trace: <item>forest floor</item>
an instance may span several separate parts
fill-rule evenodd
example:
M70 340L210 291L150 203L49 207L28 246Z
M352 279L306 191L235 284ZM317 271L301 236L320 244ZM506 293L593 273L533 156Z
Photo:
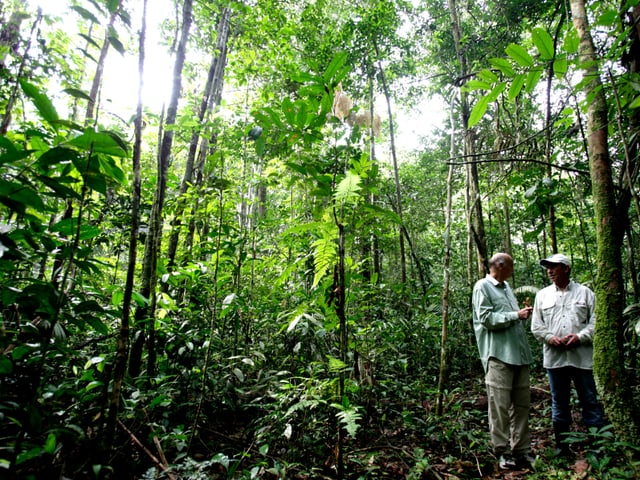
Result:
M548 383L545 376L532 378L530 426L532 437L532 450L537 459L532 468L521 468L510 470L500 470L498 460L490 451L488 440L487 399L481 382L468 380L469 385L461 389L448 403L450 411L460 407L462 411L439 422L440 430L451 428L448 422L463 423L449 438L435 432L425 438L420 435L407 435L400 431L393 434L386 432L375 443L382 448L382 440L387 441L388 448L379 450L373 446L368 447L378 451L380 475L376 477L354 475L350 478L384 478L441 480L470 479L494 480L544 479L585 480L631 478L612 475L602 475L601 467L612 466L612 457L597 459L593 450L588 448L584 440L586 431L581 425L579 410L574 408L574 430L576 438L570 447L574 455L569 459L562 459L554 456L555 442L550 416L551 401ZM427 415L433 415L432 406L426 403ZM421 451L423 460L416 462L416 451ZM406 453L403 459L398 458L397 451ZM605 464L599 467L598 462Z
M618 475L610 469L622 464L620 471L624 473L624 462L611 447L606 447L595 455L593 448L587 448L585 430L581 425L578 408L574 413L575 442L571 445L575 456L569 461L554 456L555 443L550 417L551 407L550 394L546 377L532 378L532 404L530 420L533 453L538 458L533 468L524 468L504 471L499 469L497 460L489 448L486 397L482 380L470 379L447 398L446 413L436 417L434 406L429 403L396 398L376 402L373 415L365 419L357 437L346 442L344 448L345 480L381 479L434 480L477 479L488 480L498 479L513 480L525 479L590 480L634 478L625 474ZM335 456L332 448L327 448L325 462L310 458L305 461L305 447L300 447L297 458L289 463L285 473L265 466L255 478L273 480L286 478L298 480L336 479ZM274 464L287 465L285 457L275 459ZM207 478L229 478L222 475Z

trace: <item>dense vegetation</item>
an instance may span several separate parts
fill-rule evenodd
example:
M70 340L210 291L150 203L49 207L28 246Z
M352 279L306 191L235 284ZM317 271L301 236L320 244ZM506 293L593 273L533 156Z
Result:
M25 0L6 0L0 4L0 464L3 478L275 478L637 478L640 473L638 370L640 203L638 2L521 0L483 2L379 0L260 0L68 0L39 8ZM586 433L576 412L574 464L567 465L552 456L550 402L539 346L534 342L532 432L538 461L534 469L499 473L489 447L482 373L471 326L470 291L486 270L486 258L499 250L515 257L514 287L522 302L548 282L537 260L559 250L572 258L574 278L593 287L599 301L595 375L612 427Z

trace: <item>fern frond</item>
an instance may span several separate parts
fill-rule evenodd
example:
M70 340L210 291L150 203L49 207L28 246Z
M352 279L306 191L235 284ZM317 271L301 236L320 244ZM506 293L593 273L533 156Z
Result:
M528 294L535 295L540 289L534 286L528 285L524 285L514 289L514 293L519 294L524 293Z
M359 199L359 193L362 188L360 184L362 180L360 176L349 171L338 185L334 194L334 198L337 203L343 204L348 202L356 204Z
M357 433L357 432L360 427L357 422L362 419L362 415L359 412L357 406L344 407L338 404L333 404L331 405L339 410L336 416L347 432L354 439Z
M339 372L345 369L347 366L343 361L337 358L329 356L327 356L329 361L329 370L332 372Z
M314 254L314 263L315 269L314 276L313 287L317 286L320 281L324 276L332 265L334 265L337 257L337 246L333 240L325 237L319 239L313 244Z

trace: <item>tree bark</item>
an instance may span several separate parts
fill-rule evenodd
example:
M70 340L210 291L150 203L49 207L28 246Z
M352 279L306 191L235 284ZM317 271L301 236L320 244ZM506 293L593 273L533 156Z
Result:
M165 198L169 164L174 134L174 128L164 128L158 159L158 175L148 233L145 244L141 292L143 296L149 299L149 307L136 309L136 325L142 325L145 320L154 318L155 312L155 297L157 278L156 274L158 253L162 234L163 219L162 214ZM183 7L181 34L174 63L172 92L164 124L168 126L175 124L182 82L182 73L186 55L186 50L192 19L193 0L185 0ZM144 342L144 329L140 328L135 339L136 343L130 354L129 371L132 376L138 376L140 372L142 351L142 346ZM148 321L148 362L147 375L152 376L155 369L155 338L154 321Z
M132 163L134 177L133 186L131 212L131 226L127 273L123 299L121 321L113 372L113 382L110 406L107 421L107 439L106 446L114 446L113 439L115 435L120 398L125 374L129 345L130 317L137 256L137 247L140 222L141 180L140 166L143 117L142 100L146 29L147 0L143 0L142 23L139 40L138 74L139 74L138 97L134 130L135 134Z
M227 7L222 10L217 26L217 39L204 90L202 99L198 113L198 124L202 125L207 115L211 113L214 105L218 105L220 101L227 57L227 47L230 34L229 24L231 9ZM172 224L172 230L167 249L168 266L175 265L176 252L182 223L181 219L185 206L183 198L193 181L195 161L199 143L201 147L207 149L206 143L201 142L201 131L197 128L192 134L184 173L179 193L179 202L175 214L175 219Z
M94 76L91 89L89 94L90 100L88 101L85 116L85 126L87 126L94 120L96 112L95 107L98 100L98 95L103 75L104 67L110 44L109 37L113 28L113 26L121 8L121 1L119 1L116 7L113 11L110 16L108 25L105 30L104 40L96 66L96 70Z
M587 127L594 206L597 228L597 259L598 273L595 285L597 322L594 343L594 372L605 409L621 440L634 444L640 436L640 423L624 364L623 327L622 315L624 303L621 250L624 232L623 218L627 215L616 206L611 161L608 148L608 108L597 63L598 59L589 26L584 0L571 0L572 20L580 38L579 59L587 81L585 95L589 98ZM628 455L639 455L629 449Z
M470 248L475 244L477 253L478 277L484 277L488 271L488 257L481 199L479 189L478 169L475 162L470 162L467 166L467 184L468 198L467 211ZM461 85L468 76L467 60L460 41L462 36L458 14L458 6L456 0L448 0L449 11L451 19L452 31L457 55L460 66L459 77ZM472 130L468 128L470 112L469 100L467 94L461 89L460 93L461 111L461 122L464 134L464 154L465 158L473 156L475 149L474 143L475 138ZM470 258L473 253L469 252Z
M390 147L393 163L393 167L396 190L396 212L403 224L403 214L401 194L401 187L399 177L395 145L395 139L393 119L391 108L391 101L384 71L380 62L378 60L378 69L385 97L389 122L390 134ZM401 267L401 280L402 284L406 284L406 259L404 237L401 225L398 231L399 235L400 261ZM379 57L379 51L377 45L374 44L376 52L376 57Z

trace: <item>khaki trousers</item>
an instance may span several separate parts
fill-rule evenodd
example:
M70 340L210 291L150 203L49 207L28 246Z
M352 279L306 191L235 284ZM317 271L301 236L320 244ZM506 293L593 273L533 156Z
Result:
M528 421L530 406L530 390L529 369L527 365L516 366L507 364L490 357L485 380L488 398L488 411L491 442L494 452L498 455L511 452L515 455L520 455L531 452L531 439Z

